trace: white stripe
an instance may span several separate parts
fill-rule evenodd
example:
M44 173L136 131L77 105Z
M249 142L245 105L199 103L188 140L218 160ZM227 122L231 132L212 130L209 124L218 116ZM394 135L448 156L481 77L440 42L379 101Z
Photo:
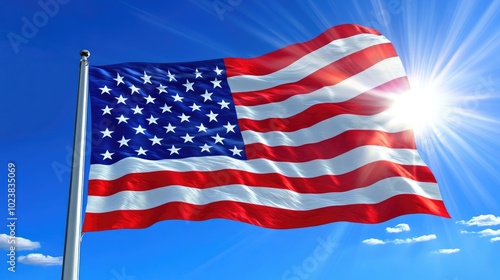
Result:
M261 120L269 118L287 118L303 111L313 105L323 103L332 103L343 102L379 86L398 78L405 77L406 73L399 57L392 57L379 62L367 69L335 85L324 87L308 94L297 94L283 101L253 106L236 106L236 111L239 118L245 118L255 120Z
M400 177L394 177L381 180L370 186L343 192L338 192L315 194L302 194L289 190L264 187L250 187L243 185L230 185L203 189L199 189L173 185L146 191L124 191L108 196L88 196L87 213L102 213L120 210L143 210L153 208L171 202L183 202L196 205L204 205L219 201L232 201L283 209L301 211L313 210L325 207L359 204L375 204L397 195L405 194L416 195L432 199L441 200L438 185L434 183L423 183Z
M324 120L313 125L296 131L288 132L273 131L267 132L258 132L247 130L241 131L245 144L260 143L270 146L298 146L310 143L316 143L336 136L347 130L375 130L393 133L413 129L412 124L400 118L399 119L393 110L389 109L378 114L370 116L348 115L340 115Z
M283 84L295 82L307 76L321 68L330 64L342 58L371 46L387 43L391 42L382 35L366 34L359 34L348 38L335 40L324 46L302 57L288 66L268 75L257 76L249 75L234 76L227 79L230 89L234 92L243 92L260 90L277 86Z
M399 164L425 166L417 151L413 149L392 149L387 147L377 146L363 146L351 150L343 154L331 159L319 159L306 162L297 163L285 162L277 162L264 159L240 160L224 156L217 156L195 157L180 159L148 160L132 157L125 158L111 165L91 164L89 179L113 180L130 173L139 173L159 171L176 171L180 172L197 171L213 171L231 169L250 172L259 174L274 173L279 173L285 176L309 178L325 175L338 175L346 173L372 162L379 161L387 161Z

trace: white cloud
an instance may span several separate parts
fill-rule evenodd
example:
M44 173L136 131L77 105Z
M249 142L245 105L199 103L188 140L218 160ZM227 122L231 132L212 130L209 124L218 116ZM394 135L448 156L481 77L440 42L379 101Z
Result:
M25 264L30 265L50 266L55 265L62 265L62 263L63 257L54 257L37 253L31 253L33 254L29 254L26 256L22 256L18 257L18 261Z
M480 236L480 237L493 236L500 236L500 229L498 230L496 230L490 229L489 228L484 230L478 231L469 231L461 230L460 233L463 234L476 234Z
M17 237L15 238L15 243L13 243L14 240L11 240L10 236L6 234L0 234L0 249L2 249L9 250L11 246L15 246L17 251L18 250L31 250L35 249L40 248L40 244L39 242L35 242L21 237Z
M410 238L404 239L396 239L393 241L391 241L395 244L410 244L420 242L424 242L436 239L438 237L434 234L429 234L431 235L425 235L417 237Z
M490 239L491 242L495 242L500 241L500 237L495 237Z
M500 217L497 217L491 214L487 214L485 215L481 215L474 217L467 221L462 220L457 222L458 224L462 224L468 226L489 226L500 225Z
M500 236L500 228L499 230L485 229L486 230L479 231L478 234L480 234L481 237L490 236Z
M373 238L367 239L362 241L362 243L369 245L382 245L390 243L393 243L397 245L404 244L410 244L420 242L424 242L436 239L438 237L434 234L429 234L431 235L425 235L417 237L410 238L404 239L400 239L388 240L384 241L379 239Z
M387 226L386 231L389 233L399 233L403 232L410 231L410 228L408 224L401 223L392 228Z
M382 245L387 243L385 241L373 238L371 238L369 239L363 240L362 243L369 245Z
M441 249L434 251L431 252L434 254L452 254L460 252L460 249L456 248L452 249Z

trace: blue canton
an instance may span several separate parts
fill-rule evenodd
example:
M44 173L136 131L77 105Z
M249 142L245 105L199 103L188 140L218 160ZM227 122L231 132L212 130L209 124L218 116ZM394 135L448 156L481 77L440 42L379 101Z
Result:
M221 155L246 160L243 142L231 93L226 78L223 60L211 60L207 61L175 64L131 63L90 67L89 73L92 116L92 145L91 164L111 164L127 157L135 157L152 160Z

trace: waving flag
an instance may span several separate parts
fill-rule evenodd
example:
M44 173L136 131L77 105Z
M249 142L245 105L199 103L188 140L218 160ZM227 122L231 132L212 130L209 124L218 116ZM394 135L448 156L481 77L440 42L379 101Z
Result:
M291 45L257 58L232 58L184 63L129 63L91 67L89 72L92 116L92 148L87 205L83 230L87 232L123 228L143 228L166 219L205 220L215 218L231 219L269 228L291 228L312 226L338 221L377 223L405 214L424 213L449 217L442 201L436 180L417 152L412 127L398 118L390 109L395 97L410 89L404 69L391 43L375 30L355 25L344 25L331 28L308 42Z

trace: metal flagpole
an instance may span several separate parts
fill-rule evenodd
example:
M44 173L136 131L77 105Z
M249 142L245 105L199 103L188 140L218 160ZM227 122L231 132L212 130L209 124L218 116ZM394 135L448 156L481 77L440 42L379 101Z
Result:
M87 58L91 55L87 49L80 52L81 58L80 63L79 86L77 104L72 161L70 188L67 215L65 243L63 261L62 280L77 280L79 277L80 237L81 233L81 227L83 195L85 147L87 112L88 86L88 66L89 64Z

